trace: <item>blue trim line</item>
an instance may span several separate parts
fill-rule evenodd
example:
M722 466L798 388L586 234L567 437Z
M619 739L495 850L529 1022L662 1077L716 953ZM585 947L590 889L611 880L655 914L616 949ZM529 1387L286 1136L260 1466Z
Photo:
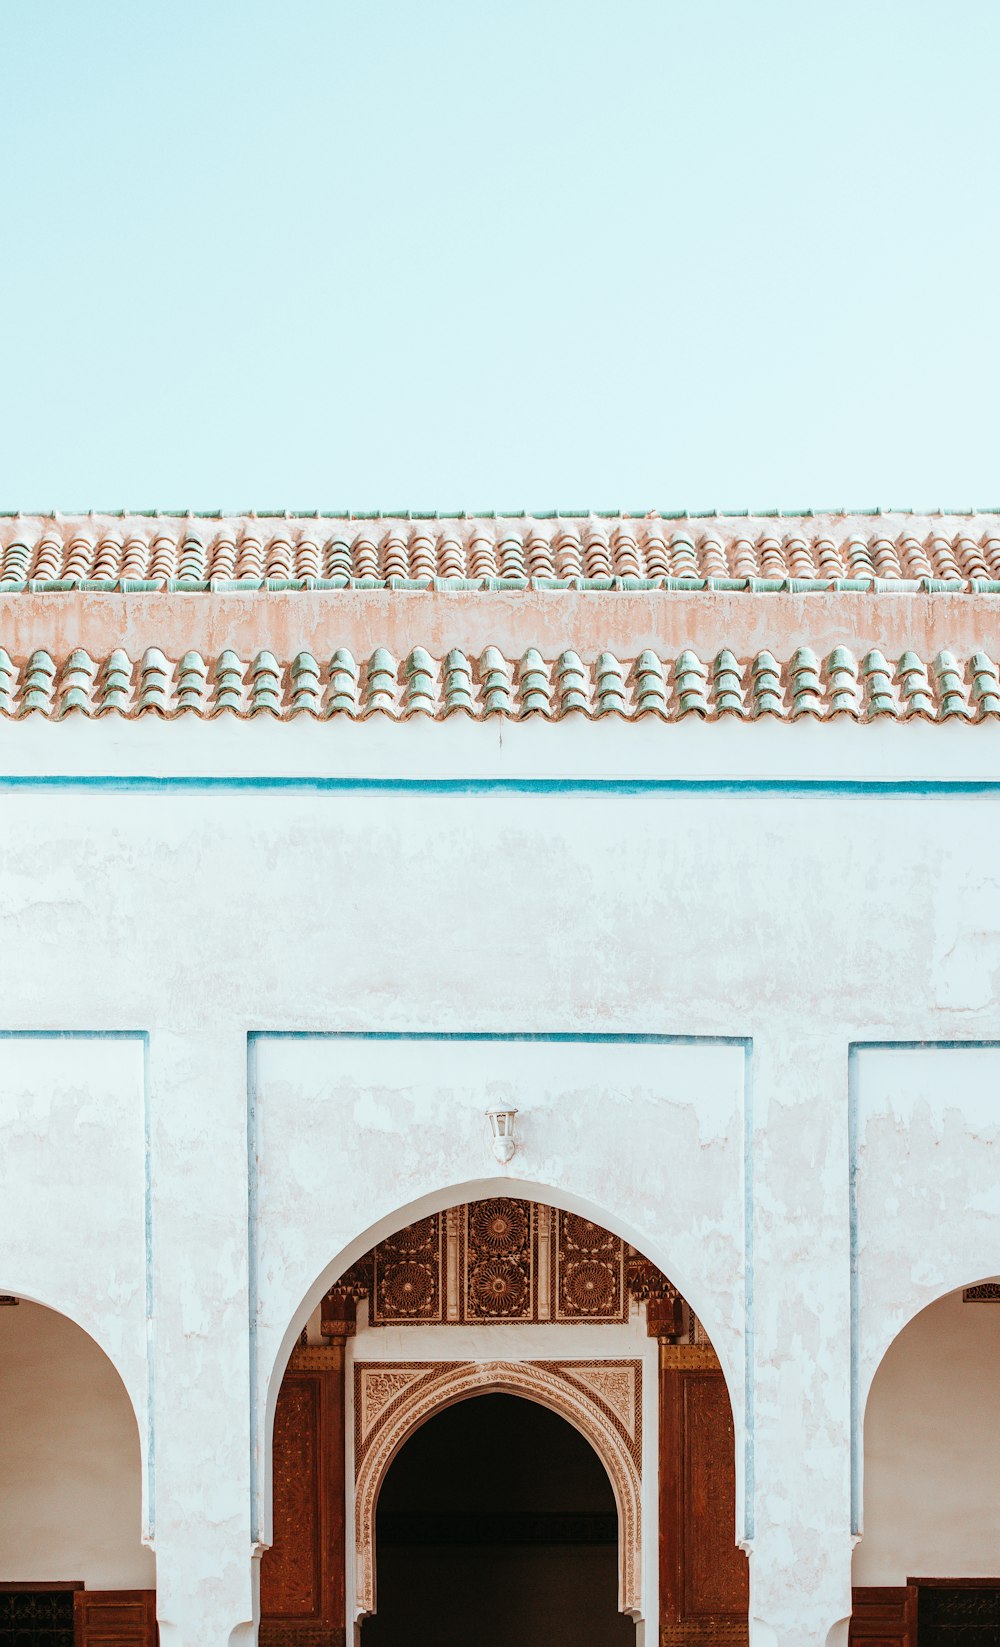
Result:
M152 1141L150 1090L150 1033L145 1030L0 1030L0 1040L17 1041L87 1040L104 1041L135 1041L141 1043L143 1064L142 1085L144 1262L145 1347L146 1363L146 1470L147 1532L150 1541L155 1537L156 1515L154 1306L153 1275Z
M848 1048L848 1192L850 1243L850 1401L851 1531L857 1535L861 1533L862 1512L863 1418L860 1401L860 1281L858 1191L859 1155L859 1054L866 1051L907 1051L1000 1050L1000 1041L976 1039L948 1039L944 1040L868 1040L850 1042Z
M499 793L534 795L599 795L650 796L697 793L821 796L942 794L975 796L1000 794L1000 779L890 779L710 778L534 778L498 777L424 778L298 775L294 776L252 775L47 774L0 774L0 793L38 790L125 793L298 793L341 795L359 793L418 795L481 795Z
M259 1270L257 1243L259 1186L258 1182L257 1045L261 1040L292 1041L499 1043L610 1045L728 1046L744 1049L743 1130L744 1166L744 1237L745 1279L744 1302L744 1429L744 1537L749 1540L754 1536L755 1436L754 1374L753 1207L753 1040L747 1036L667 1034L640 1032L513 1032L252 1030L247 1034L248 1298L250 1423L251 1540L259 1539L259 1496L260 1478L257 1350L258 1346Z

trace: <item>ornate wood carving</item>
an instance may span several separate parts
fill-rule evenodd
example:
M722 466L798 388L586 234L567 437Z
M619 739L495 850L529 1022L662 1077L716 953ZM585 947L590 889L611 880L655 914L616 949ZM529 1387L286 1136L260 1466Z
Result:
M481 1322L537 1319L536 1219L534 1206L528 1202L508 1197L496 1197L469 1204L465 1209L466 1260L465 1264L464 1315L466 1320Z
M284 1377L276 1407L272 1449L273 1543L261 1560L261 1608L265 1615L311 1619L319 1614L321 1603L320 1517L317 1512L320 1487L320 1381L317 1377L294 1374Z
M155 1590L105 1592L79 1590L74 1593L74 1647L154 1647L157 1640Z
M344 1457L344 1338L333 1344L295 1347L278 1396L272 1454L273 1504L273 1543L261 1560L261 1647L342 1647L346 1625L343 1558L345 1517Z
M716 1367L692 1364L690 1352L703 1346L664 1346L660 1377L660 1591L662 1647L694 1647L717 1643L744 1647L748 1640L749 1577L746 1559L735 1543L735 1461L732 1411L723 1375ZM682 1348L688 1355L686 1362L675 1353Z
M556 1253L555 1317L558 1321L628 1321L629 1298L625 1277L626 1249L622 1241L600 1226L575 1214L560 1211L558 1215Z
M647 1302L652 1332L680 1336L684 1303L660 1271L606 1229L580 1216L510 1197L493 1197L420 1220L377 1245L346 1273L329 1294L322 1327L326 1332L335 1299L369 1297L372 1326L435 1324L458 1321L478 1323L551 1320L594 1324L628 1321L630 1294Z
M855 1587L852 1592L852 1615L849 1632L849 1643L865 1643L867 1647L916 1647L916 1592L912 1586L893 1587Z
M439 1323L445 1319L444 1250L444 1217L433 1214L397 1232L373 1249L373 1281L370 1304L372 1325L403 1322L412 1324Z
M591 1442L606 1467L615 1493L619 1526L619 1609L638 1614L641 1606L641 1362L599 1360L563 1362L359 1363L355 1365L355 1513L356 1591L359 1617L375 1612L375 1508L380 1486L391 1461L410 1433L435 1411L477 1392L494 1391L525 1395L567 1418Z

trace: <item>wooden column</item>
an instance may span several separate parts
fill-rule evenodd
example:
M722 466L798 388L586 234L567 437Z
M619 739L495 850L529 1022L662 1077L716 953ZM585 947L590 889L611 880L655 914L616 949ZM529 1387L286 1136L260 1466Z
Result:
M749 1580L747 1560L735 1541L735 1465L733 1416L724 1378L711 1346L679 1344L660 1338L659 1545L660 1647L746 1647L748 1636Z
M354 1333L352 1301L325 1299L321 1326L326 1343L299 1346L293 1351L278 1395L273 1442L273 1542L262 1558L260 1647L345 1647L345 1350L347 1337Z

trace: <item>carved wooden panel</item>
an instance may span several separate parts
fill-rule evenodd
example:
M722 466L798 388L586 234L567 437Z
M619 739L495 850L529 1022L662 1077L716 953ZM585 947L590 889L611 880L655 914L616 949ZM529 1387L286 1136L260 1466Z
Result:
M272 1454L273 1506L273 1543L261 1561L261 1609L265 1615L310 1618L317 1616L321 1603L319 1501L320 1383L316 1376L285 1374L276 1406Z
M155 1590L142 1591L77 1591L74 1595L74 1647L154 1647L157 1639L155 1597Z
M342 1647L345 1635L344 1531L345 1521L344 1350L342 1345L314 1346L294 1351L277 1399L273 1448L273 1543L261 1560L261 1647Z
M892 1587L855 1587L852 1592L852 1615L849 1633L849 1643L864 1643L866 1647L916 1647L915 1591L909 1586Z
M631 1294L662 1310L669 1305L671 1331L680 1329L679 1303L676 1323L672 1320L677 1294L658 1270L618 1237L588 1219L516 1198L501 1195L457 1207L446 1213L421 1219L378 1244L343 1276L332 1292L369 1297L371 1325L558 1321L596 1324L628 1321Z
M373 1249L373 1283L371 1295L371 1321L373 1325L403 1322L411 1324L438 1323L444 1320L443 1249L444 1218L440 1215L431 1215L397 1232Z
M748 1639L749 1576L746 1559L735 1543L735 1454L731 1405L721 1370L673 1365L660 1368L660 1548L661 1642L670 1647L708 1643L745 1644Z
M624 1242L600 1226L578 1215L559 1211L558 1216L558 1235L556 1246L555 1318L560 1321L628 1321L629 1300L625 1279L626 1248Z

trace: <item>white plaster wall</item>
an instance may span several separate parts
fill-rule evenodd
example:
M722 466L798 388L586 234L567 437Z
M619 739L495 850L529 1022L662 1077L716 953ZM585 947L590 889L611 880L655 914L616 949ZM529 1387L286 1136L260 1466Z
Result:
M817 1647L849 1606L850 1266L847 1051L854 1040L1000 1039L1000 923L986 844L998 836L1000 805L992 795L694 791L654 795L558 793L6 793L0 819L0 891L7 1024L33 1029L149 1028L154 1251L153 1398L157 1446L157 1549L161 1615L177 1641L219 1641L251 1617L246 1038L249 1031L522 1030L752 1037L753 1458L752 1609L759 1643ZM991 729L811 727L660 729L503 730L475 748L446 728L346 728L342 738L222 723L144 730L134 743L85 725L32 728L11 767L266 772L277 762L300 772L374 767L479 774L685 770L726 777L738 734L743 767L780 766L790 775L870 778L918 771L924 780L996 769ZM486 1192L498 1179L480 1144L483 1098L494 1071L491 1049L469 1081L417 1072L408 1051L343 1104L315 1076L307 1043L263 1100L259 1244L261 1397L285 1333L316 1302L325 1272L419 1209ZM520 1075L524 1130L510 1185L589 1209L687 1284L713 1328L740 1402L743 1188L740 1106L730 1094L724 1136L715 1134L718 1090L708 1065L695 1065L683 1094L596 1067L561 1083ZM942 1291L997 1270L984 1162L996 1110L980 1107L874 1108L861 1070L860 1389L905 1319ZM92 1160L76 1149L46 1157L44 1136L66 1137L75 1118L58 1112L17 1170L9 1229L36 1264L37 1291L9 1276L2 1285L56 1302L110 1284L87 1257L122 1197L100 1202L101 1171L142 1201L131 1128L117 1121ZM4 1125L15 1132L60 1086L41 1064L15 1094ZM965 1081L942 1062L933 1084L954 1094ZM4 728L5 754L26 728Z
M854 1556L854 1581L861 1585L899 1585L911 1576L983 1577L998 1574L1000 1553L1000 1304L964 1303L960 1290L934 1303L909 1322L890 1347L875 1376L865 1414L864 1538Z
M401 1207L420 1213L472 1198L458 1189L441 1200L440 1186L485 1182L484 1194L503 1187L572 1208L573 1202L633 1242L667 1271L689 1299L731 1370L731 1391L741 1408L744 1299L743 1138L744 1049L739 1045L577 1041L383 1040L264 1036L255 1042L253 1057L256 1137L257 1373L271 1412L287 1354L315 1302L352 1258L411 1218ZM484 1114L491 1102L517 1107L520 1148L509 1173L495 1165ZM673 1176L671 1162L686 1160L684 1177Z
M141 1036L0 1036L0 1137L2 1141L2 1193L0 1197L0 1290L50 1306L74 1320L103 1347L124 1383L136 1413L146 1465L148 1458L144 1071L145 1051ZM62 980L49 978L42 989L31 989L31 979L22 979L14 1023L19 1028L36 1027L39 998L53 1003L56 1023L63 1023L60 1004L72 990L76 961ZM53 870L46 893L34 878L18 887L18 899L43 925L66 897L73 908L68 865ZM27 960L15 929L8 939L8 962ZM86 966L86 945L81 932L77 957ZM144 1517L148 1524L152 1507L146 1501ZM34 1008L23 997L36 996Z
M858 1414L862 1412L875 1370L895 1335L928 1303L957 1287L1000 1271L1000 1177L996 1168L1000 1141L1000 1047L943 1046L861 1049L855 1056L858 1288ZM1000 929L995 933L985 891L981 942L1000 943ZM946 949L952 957L968 939L968 931Z
M0 1310L0 1581L82 1581L88 1589L154 1588L156 1561L141 1541L141 1475L139 1433L128 1395L112 1364L91 1338L65 1317L27 1301Z

